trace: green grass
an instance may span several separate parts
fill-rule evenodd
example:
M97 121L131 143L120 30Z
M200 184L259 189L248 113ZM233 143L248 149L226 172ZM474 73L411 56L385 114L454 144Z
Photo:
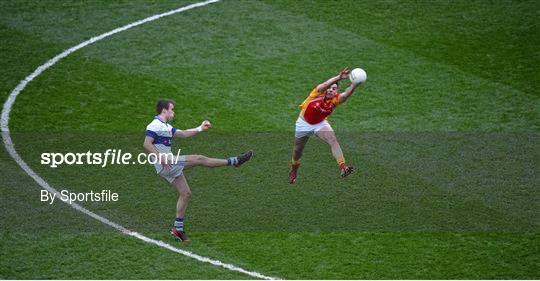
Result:
M248 260L252 264L266 272L285 275L291 279L393 279L412 278L416 279L443 278L449 279L478 278L492 279L527 278L536 274L535 269L529 264L538 264L538 247L528 247L538 243L538 236L529 234L516 235L487 233L476 234L428 233L349 233L345 232L335 233L225 233L220 236L204 233L196 237L212 247L211 251L201 247L196 251L218 256L214 251L234 252L238 258L238 263ZM244 243L230 243L230 240L240 240ZM514 259L520 260L510 263L505 262ZM288 257L285 259L278 259L274 257ZM277 238L279 247L275 247Z
M82 233L43 234L41 235L17 233L5 233L1 235L2 242L0 248L7 258L2 258L0 274L3 278L34 279L127 279L133 276L137 276L141 279L172 279L180 277L186 279L246 279L246 275L229 271L225 269L200 263L192 259L117 233ZM14 247L18 251L13 251Z
M300 14L332 26L370 39L385 45L405 50L436 63L459 69L465 73L515 88L526 93L538 95L539 74L532 62L539 62L540 53L536 47L540 42L540 37L534 35L540 33L540 19L538 3L534 1L497 1L493 2L480 0L466 1L433 1L425 2L403 1L379 1L375 2L355 1L354 4L344 3L340 7L329 1L316 1L307 10L305 1L292 2L280 0L276 1L266 1L271 5L298 15ZM335 10L338 16L328 16L329 11Z
M85 207L137 232L175 244L166 233L173 218L177 193L155 174L152 166L65 166L54 169L39 164L41 152L102 152L111 147L134 153L142 152L143 129L151 120L155 101L162 97L174 98L178 104L174 125L180 128L196 127L203 118L211 119L215 128L203 135L174 144L183 153L225 157L253 147L257 156L242 169L195 169L185 172L194 193L185 223L195 243L188 246L174 245L268 275L293 279L538 279L540 208L538 86L539 4L534 1L432 1L426 2L226 1L159 20L118 34L73 53L31 82L17 100L11 113L10 128L16 149L30 166L55 188L82 191L110 189L121 194L119 203L83 203ZM0 278L131 279L239 279L247 277L196 261L122 235L58 202L52 205L39 202L39 188L4 151L0 151L0 230ZM0 14L0 102L4 102L11 90L38 66L65 49L94 36L139 19L187 4L161 1L75 2L42 1L38 2L3 2ZM297 185L289 186L286 182L297 106L316 84L336 73L343 66L361 66L368 71L368 82L330 118L348 160L359 172L344 180L339 179L337 168L326 145L314 138L307 146Z

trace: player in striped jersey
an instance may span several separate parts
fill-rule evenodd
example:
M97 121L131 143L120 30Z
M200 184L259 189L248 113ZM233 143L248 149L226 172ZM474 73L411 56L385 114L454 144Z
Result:
M342 94L338 93L338 81L348 78L350 71L348 68L344 68L340 73L314 88L309 95L300 106L301 111L296 122L295 137L294 146L292 156L292 162L288 180L291 185L296 181L301 156L306 143L311 135L315 135L330 145L332 153L340 169L341 176L345 177L352 173L353 167L347 165L341 148L338 142L334 132L327 119L337 106L345 102L353 93L358 85L353 83Z
M176 207L176 217L173 228L170 231L172 235L184 242L191 242L184 230L184 219L187 205L191 195L191 190L183 174L183 170L196 166L214 167L231 166L238 167L250 159L254 153L250 150L239 156L226 159L221 159L211 158L201 155L183 155L175 159L171 151L171 142L173 138L186 138L194 136L201 132L211 128L211 124L208 120L203 121L199 127L185 130L179 130L167 123L172 120L175 114L174 109L176 103L172 100L160 100L157 104L156 110L157 114L154 119L146 128L146 136L144 142L144 148L157 160L154 165L157 173L164 178L178 190L179 196Z

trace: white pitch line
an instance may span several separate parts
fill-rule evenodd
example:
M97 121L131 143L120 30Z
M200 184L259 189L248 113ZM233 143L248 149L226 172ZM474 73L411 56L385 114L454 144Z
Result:
M186 11L195 8L218 2L221 0L209 0L202 2L196 3L160 14L154 15L102 34L94 37L64 51L36 69L33 73L28 76L18 84L16 88L12 91L3 106L0 123L4 145L10 155L25 172L32 178L43 188L59 197L60 193L50 185L34 171L29 166L19 155L15 149L10 135L9 126L9 115L13 105L17 97L33 79L65 57L82 48L115 34L139 25L159 19L163 17ZM97 214L75 203L65 203L71 206L71 207L125 234L144 241L197 260L203 262L248 275L255 278L270 280L279 279L274 277L266 276L260 273L246 270L237 266L206 257L178 248L159 240L152 239L136 232L132 231Z

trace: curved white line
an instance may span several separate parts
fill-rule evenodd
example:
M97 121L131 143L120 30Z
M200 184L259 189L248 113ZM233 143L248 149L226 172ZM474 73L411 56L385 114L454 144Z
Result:
M1 117L1 128L4 145L10 155L27 174L31 177L42 187L52 193L56 194L57 198L60 198L60 193L52 187L42 178L30 168L26 162L21 158L15 149L9 131L9 115L16 98L33 79L62 59L74 52L82 48L115 34L148 22L156 20L160 18L217 2L220 0L208 0L208 1L196 3L160 14L148 17L92 38L64 51L36 69L33 73L28 76L18 84L16 88L12 91L3 106ZM195 254L175 247L162 241L152 239L136 232L132 231L101 216L75 203L66 203L75 209L105 224L118 230L127 235L137 238L141 240L200 261L248 275L255 278L273 280L278 278L266 276L260 273L246 270L231 264L224 263L218 260L213 259Z

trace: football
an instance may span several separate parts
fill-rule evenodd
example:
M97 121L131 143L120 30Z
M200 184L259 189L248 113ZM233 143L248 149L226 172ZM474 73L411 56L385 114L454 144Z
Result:
M363 69L359 68L356 68L352 70L349 75L349 78L352 83L357 84L365 82L367 78L367 74L366 73Z

